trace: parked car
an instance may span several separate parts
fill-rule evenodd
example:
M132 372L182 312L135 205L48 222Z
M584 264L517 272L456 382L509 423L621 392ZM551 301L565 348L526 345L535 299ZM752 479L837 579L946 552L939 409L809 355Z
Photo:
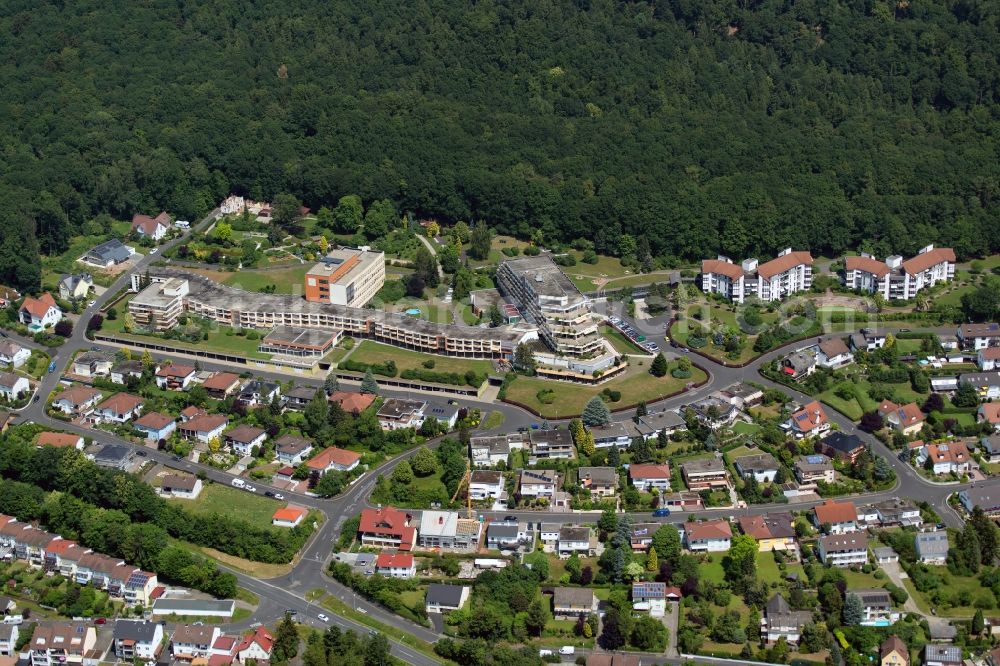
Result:
M284 500L285 498L283 494L279 493L275 493L273 497L277 500Z
M655 517L667 517L671 515L670 509L664 508L658 508L653 511L652 514Z
M328 623L330 618L326 615L322 613L321 613L317 615L318 619L324 622L324 623Z

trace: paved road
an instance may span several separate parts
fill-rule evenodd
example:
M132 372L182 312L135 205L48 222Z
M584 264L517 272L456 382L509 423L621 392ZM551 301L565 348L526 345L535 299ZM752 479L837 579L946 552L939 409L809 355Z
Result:
M243 628L254 622L272 623L288 609L297 611L301 621L317 627L323 624L316 616L324 610L304 598L312 590L322 589L399 632L433 643L439 636L435 631L401 618L361 598L325 575L330 548L345 520L366 506L378 474L388 474L400 460L413 456L415 450L393 459L365 476L340 497L327 500L282 490L289 500L323 511L325 519L288 575L264 581L235 571L241 585L259 596L262 602L253 617L232 627ZM744 368L727 367L670 346L664 330L666 315L630 322L669 355L686 355L710 372L710 381L698 390L656 404L652 409L675 409L738 381L750 380L780 389L803 403L812 398L759 376L759 368L789 350L772 351ZM948 495L971 484L945 486L927 481L876 439L858 430L847 418L828 408L830 419L846 432L857 434L890 462L898 477L897 487L883 492L858 495L853 499L872 503L901 495L930 502L949 525L958 526L962 520L946 504ZM39 387L40 400L24 409L21 419L85 434L100 443L127 443L111 433L75 426L49 417L44 411L45 399L60 379L58 372L44 376ZM85 339L86 322L104 303L130 280L126 273L83 312L73 334L62 347L50 352L60 373L75 351L99 345ZM595 523L600 513L551 513L520 511L482 512L487 516L496 518L512 514L529 522ZM229 484L233 476L221 471L144 448L149 458L171 468L204 473L215 482ZM461 398L462 402L502 411L506 418L503 429L511 430L539 421L536 417L516 407ZM760 505L739 509L705 509L698 515L739 516L764 514L777 509L806 509L815 505L809 502L785 505ZM411 664L432 664L436 661L400 643L394 634L389 636L394 654ZM334 624L364 632L368 627L325 610ZM682 663L680 658L644 654L643 660L652 663ZM149 254L138 261L132 272L142 272L157 256ZM625 317L620 303L602 304L603 311ZM265 377L286 381L289 375L243 369ZM229 365L200 360L205 369L233 369ZM212 223L216 210L194 226L192 232ZM688 515L679 513L658 521L674 523L684 521ZM298 377L297 383L319 387L322 382ZM724 660L693 658L700 662L716 664L732 663ZM633 417L632 410L615 415L619 420ZM407 396L412 392L386 390L385 394ZM991 479L976 485L1000 486L1000 481ZM637 513L633 518L651 521L649 513ZM181 240L176 239L161 247L161 253ZM32 340L24 343L36 347Z

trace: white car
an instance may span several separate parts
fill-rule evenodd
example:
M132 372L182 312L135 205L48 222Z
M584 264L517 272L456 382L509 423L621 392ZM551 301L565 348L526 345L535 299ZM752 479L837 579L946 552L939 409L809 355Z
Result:
M88 307L92 307L96 304L96 300L93 300L88 302Z
M274 499L279 500L284 500L285 498L283 494L279 493L275 493L274 495Z
M251 485L246 485L243 489L249 492L254 493L257 491L256 487Z
M325 623L329 623L329 618L326 614L321 613L317 615L318 619Z
M356 607L356 611L362 614L367 614L367 610L364 608L360 607Z
M152 255L157 253L158 249L159 248L155 247L150 250L149 254Z

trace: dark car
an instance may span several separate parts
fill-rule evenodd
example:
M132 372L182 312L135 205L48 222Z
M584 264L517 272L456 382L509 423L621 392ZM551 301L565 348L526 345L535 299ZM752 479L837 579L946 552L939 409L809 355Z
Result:
M182 457L178 455L174 455L172 459L175 461L179 462L183 460L183 458Z
M142 450L138 450L137 452L136 450L136 455L140 457L147 457L147 452Z
M655 517L668 517L671 513L669 509L665 508L658 508L651 513Z
M518 522L518 518L517 517L512 515L509 515L504 518L504 522Z
M274 497L275 494L271 491L265 491L264 494L267 497Z

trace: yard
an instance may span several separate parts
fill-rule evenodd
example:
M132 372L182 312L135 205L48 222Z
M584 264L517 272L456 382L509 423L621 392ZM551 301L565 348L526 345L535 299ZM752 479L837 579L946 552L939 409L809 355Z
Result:
M980 598L995 604L993 595L974 577L956 576L952 574L943 566L928 567L941 578L941 584L937 589L949 599L953 601L955 605L950 604L938 599L942 603L935 603L931 598L932 591L925 593L918 592L910 578L903 578L904 587L921 611L929 614L932 608L938 616L968 618L976 612L975 601ZM964 595L970 600L970 605L960 605L960 599Z
M227 517L245 521L258 528L271 528L271 520L275 511L286 506L288 502L280 502L258 495L235 489L214 482L206 482L198 498L194 500L172 499L168 500L196 514L219 514Z
M481 375L488 375L493 371L492 362L485 360L464 359L431 354L402 349L368 340L364 340L357 344L354 350L346 357L353 361L366 364L383 364L391 360L395 363L400 372L407 369L420 370L429 370L439 373L454 373L463 374L469 370ZM427 362L433 362L433 368L428 368L423 364Z
M544 418L565 418L579 416L588 401L606 389L622 392L619 402L609 403L610 409L624 409L644 401L649 403L682 390L688 382L703 382L706 378L704 371L692 367L692 377L685 379L676 379L669 374L661 378L655 377L648 372L649 362L633 362L623 374L606 382L595 385L585 385L528 377L518 377L507 389L506 396L508 400L522 404L536 411ZM554 399L547 405L539 401L537 395L542 389L554 392ZM671 370L676 366L671 364Z
M274 285L274 293L283 294L302 294L304 290L304 277L306 273L312 266L311 261L286 268L262 271L241 271L232 273L223 280L224 284L251 292L258 292L270 285Z

